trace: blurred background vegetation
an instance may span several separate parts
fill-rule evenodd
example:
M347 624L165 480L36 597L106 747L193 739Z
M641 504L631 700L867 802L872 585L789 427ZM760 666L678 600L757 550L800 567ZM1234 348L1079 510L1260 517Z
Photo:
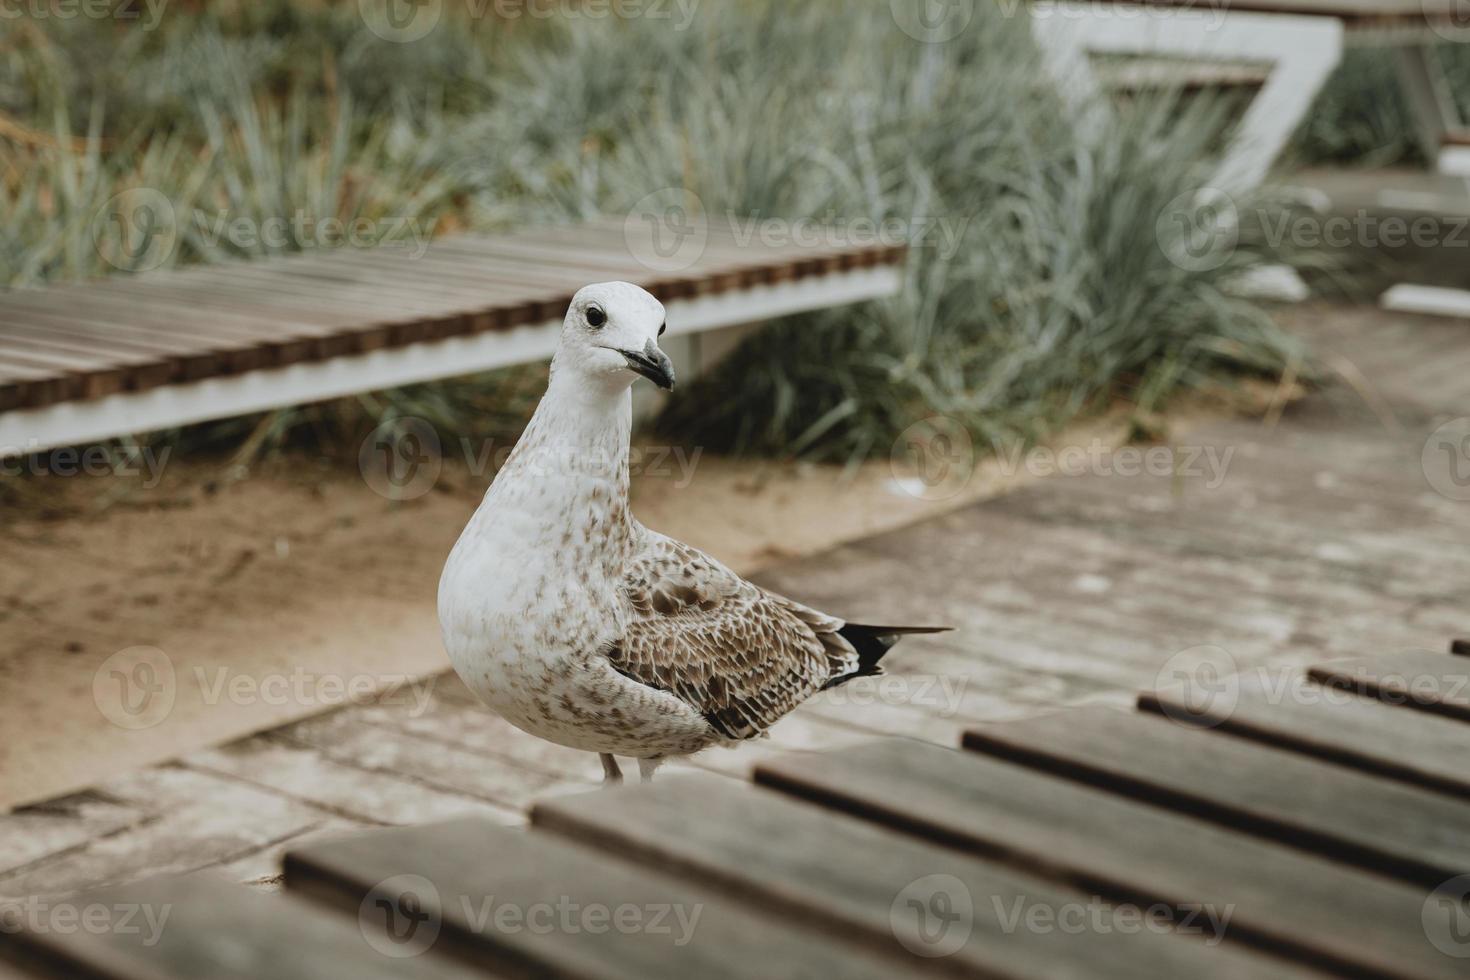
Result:
M412 219L443 234L619 214L652 190L674 186L693 190L712 214L844 222L891 219L958 232L957 248L915 244L904 294L893 300L775 322L718 369L678 393L657 423L668 435L713 449L849 461L885 454L903 428L936 411L964 422L978 439L1033 438L1081 413L1125 403L1148 415L1176 394L1238 376L1296 370L1302 357L1260 306L1230 288L1255 267L1294 258L1270 254L1249 235L1218 269L1181 269L1161 248L1158 215L1207 179L1227 106L1212 100L1144 99L1126 105L1102 139L1080 139L1040 72L1025 20L980 3L974 23L953 43L923 45L897 29L886 4L760 0L701 2L684 30L668 19L463 17L452 9L431 34L407 44L382 39L366 28L357 3L301 0L171 3L153 31L109 20L10 19L0 40L0 285L22 287L116 273L93 242L93 218L113 194L143 186L162 192L185 219L173 263L209 262L268 252L264 242L245 249L201 232L220 211L257 220L303 211L316 217ZM539 392L544 367L447 382L161 435L189 446L256 452L290 444L355 454L344 434L363 423L406 414L426 417L452 435L513 433ZM1294 143L1296 162L1417 163L1406 112L1381 54L1352 52ZM1268 195L1250 206L1268 212L1291 205ZM1464 78L1470 66L1458 48L1450 70Z

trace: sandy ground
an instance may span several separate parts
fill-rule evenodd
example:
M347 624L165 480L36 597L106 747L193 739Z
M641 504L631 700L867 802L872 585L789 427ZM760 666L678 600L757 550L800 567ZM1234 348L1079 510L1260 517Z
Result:
M5 561L0 562L0 809L86 787L101 777L274 726L402 683L445 669L433 602L441 563L490 480L471 457L446 459L441 470L413 482L414 500L389 500L372 488L382 482L372 469L298 458L276 459L243 476L220 461L169 459L156 485L145 467L135 478L48 477L24 481L25 501L0 510ZM916 433L920 456L870 464L855 471L806 464L756 462L649 449L635 478L634 509L644 523L702 547L743 572L907 523L1002 491L1048 469L968 452L941 428ZM1118 445L1129 429L1118 417L1071 428L1055 443L1097 450Z

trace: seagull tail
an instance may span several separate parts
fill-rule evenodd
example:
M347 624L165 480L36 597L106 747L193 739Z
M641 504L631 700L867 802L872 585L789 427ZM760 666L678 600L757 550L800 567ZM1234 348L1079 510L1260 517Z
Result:
M949 632L953 627L911 626L889 626L846 623L837 631L857 652L859 662L857 670L832 678L824 685L824 689L838 685L857 677L876 675L883 671L879 661L904 635Z

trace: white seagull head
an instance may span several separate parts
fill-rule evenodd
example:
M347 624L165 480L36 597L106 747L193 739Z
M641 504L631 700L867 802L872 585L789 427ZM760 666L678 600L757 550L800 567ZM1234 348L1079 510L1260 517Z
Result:
M640 374L661 388L672 389L674 382L673 366L666 354L658 347L657 340L666 327L664 306L647 291L631 283L613 281L587 285L576 293L566 315L558 348L553 361L554 369L569 371L586 384L622 389L628 387Z

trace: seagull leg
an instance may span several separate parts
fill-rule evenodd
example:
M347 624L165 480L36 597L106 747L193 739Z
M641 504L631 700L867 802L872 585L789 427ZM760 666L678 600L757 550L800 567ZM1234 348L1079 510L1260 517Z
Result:
M598 753L604 770L603 786L620 784L623 780L622 773L614 755L607 753Z
M640 773L640 782L646 784L652 782L654 773L664 760L661 756L652 758L639 758L638 761Z

